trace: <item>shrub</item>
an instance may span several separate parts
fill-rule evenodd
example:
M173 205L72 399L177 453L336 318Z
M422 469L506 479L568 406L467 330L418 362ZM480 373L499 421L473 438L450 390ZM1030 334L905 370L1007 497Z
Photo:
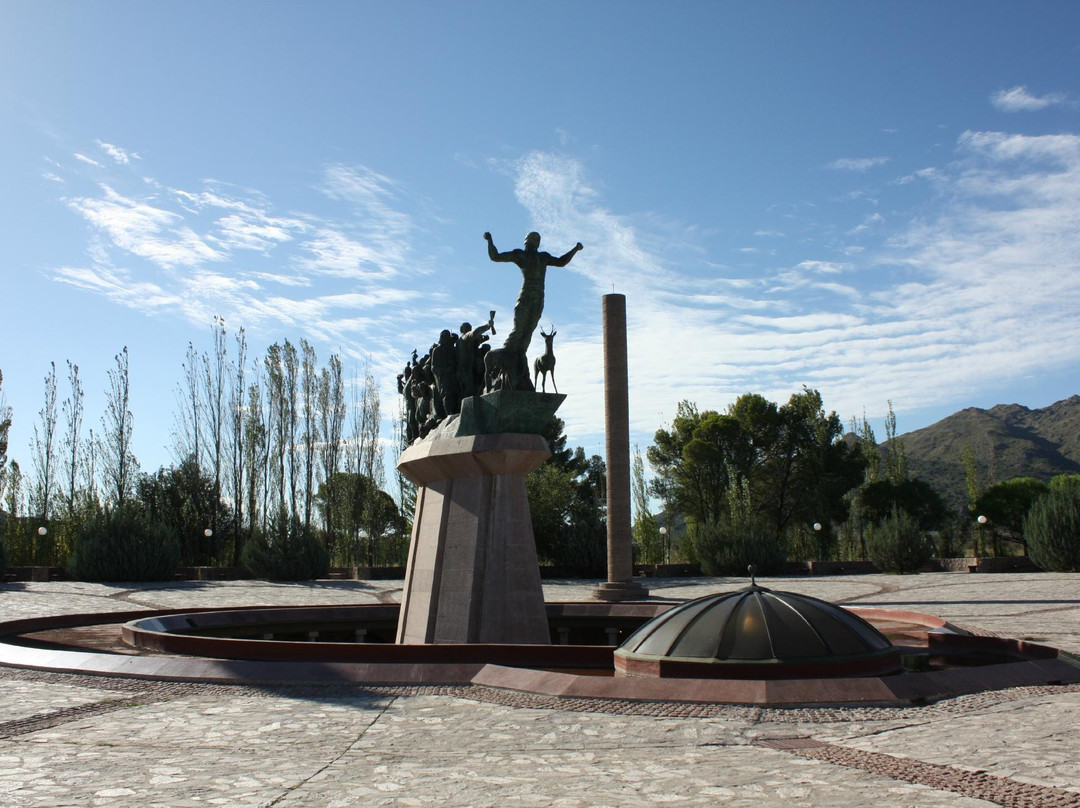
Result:
M76 535L73 551L68 564L69 575L77 580L90 581L151 581L172 580L178 563L179 551L175 535L165 526L150 521L138 506L128 504L96 513L83 524Z
M712 575L745 577L748 565L755 564L757 574L764 575L780 571L786 559L781 542L763 523L755 520L723 520L699 525L692 540L693 550L705 574Z
M871 561L883 572L904 573L916 572L929 561L933 554L933 543L929 536L923 531L915 517L903 510L894 508L875 528L869 536L867 549Z
M1052 571L1080 571L1080 485L1052 485L1050 493L1034 503L1023 523L1023 530L1032 560L1041 568Z
M267 531L256 533L244 546L241 559L243 565L254 577L267 580L286 581L313 580L326 575L329 570L329 555L325 547L312 530L304 526L296 516L289 517L281 516L272 522Z

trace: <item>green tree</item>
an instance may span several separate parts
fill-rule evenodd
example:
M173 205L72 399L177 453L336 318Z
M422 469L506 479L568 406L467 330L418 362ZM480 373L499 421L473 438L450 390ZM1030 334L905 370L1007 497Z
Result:
M851 427L852 445L856 447L864 462L863 481L849 493L850 504L849 517L841 531L847 543L841 551L845 558L867 558L867 517L864 493L867 487L878 482L881 478L882 455L878 446L875 433L864 412L861 421L852 418Z
M606 566L606 469L603 459L595 455L587 459L581 446L569 451L561 419L553 418L543 433L553 450L552 457L525 478L538 556L542 563L599 574Z
M0 370L0 503L2 503L6 487L8 471L7 460L7 453L9 442L9 432L12 422L12 410L6 403L3 393L3 374ZM8 522L11 517L0 509L0 562L0 577L4 572L8 558L7 540Z
M683 513L692 531L701 525L719 522L729 514L728 490L735 485L747 485L753 513L781 540L792 524L841 521L848 515L845 494L862 479L864 460L858 449L842 441L842 424L836 413L824 413L820 393L806 388L780 407L757 394L741 395L723 416L713 411L699 412L695 405L682 401L670 429L659 429L647 454L656 476L651 490L664 501L666 511Z
M889 400L885 422L886 437L885 448L885 464L886 476L893 484L898 484L908 479L908 469L905 449L903 441L896 436L896 419L891 400Z
M399 564L404 561L400 551L407 534L407 525L392 497L380 489L371 478L351 472L336 472L318 486L313 502L327 528L327 535L335 538L326 545L332 562L344 566L366 565L370 566Z
M138 470L138 463L132 451L133 416L130 410L130 388L128 350L126 346L114 357L117 369L107 372L110 384L106 394L106 411L102 419L103 430L99 442L103 467L102 472L106 481L105 498L118 509L129 498L135 483Z
M32 525L22 512L23 499L23 476L17 461L12 460L8 468L3 503L3 537L8 563L15 565L30 565L35 564L33 540L31 536Z
M138 581L171 580L178 562L179 554L174 535L171 529L161 523L149 518L139 505L129 499L122 505L114 507L108 506L88 520L79 531L68 567L69 574L77 580L92 581Z
M246 476L253 476L253 468L247 465L247 458L245 429L247 425L246 411L248 407L246 397L248 390L246 379L247 344L245 331L242 327L235 335L236 357L230 377L228 429L229 455L229 478L231 482L231 498L233 505L233 520L231 528L233 549L232 566L239 566L245 535L244 531L245 495L247 490L245 486Z
M55 492L57 466L55 450L57 421L57 383L55 363L53 362L45 379L45 395L44 406L39 413L40 421L40 431L38 425L33 427L32 457L35 476L32 484L30 510L45 522L49 519Z
M1034 503L1047 494L1050 488L1045 482L1031 477L1019 477L998 483L988 488L977 500L975 513L986 516L994 536L1020 545L1027 555L1027 543L1024 537L1023 522Z
M345 402L341 359L336 355L332 355L319 377L317 388L319 418L318 430L319 457L322 482L328 481L338 471L342 456L344 424L347 409ZM325 503L320 508L324 516L324 534L327 548L333 558L337 534L329 517L337 511L337 489L329 489Z
M757 574L765 575L779 572L785 560L785 553L782 545L771 528L759 519L746 520L725 516L719 521L705 524L698 530L693 539L695 553L701 564L702 570L706 575L746 577L749 565L753 565Z
M1023 530L1032 560L1039 566L1049 571L1070 572L1080 571L1080 479L1072 480L1057 478L1051 481L1049 493L1035 501L1023 523ZM1075 478L1079 475L1068 475Z
M882 571L896 573L909 573L916 572L932 557L933 545L925 531L921 528L917 519L903 510L895 507L872 532L868 547L870 558Z
M83 472L85 449L81 436L84 410L84 395L78 366L68 361L68 378L71 395L62 404L65 426L65 432L61 444L63 452L61 467L62 478L61 480L64 511L68 519L72 519L81 509L80 505L94 500L93 493L80 488L80 478Z
M865 486L862 493L864 513L868 522L876 526L891 515L894 510L901 510L916 520L922 530L926 531L943 527L949 518L949 509L934 488L927 483L916 478L895 482L887 478Z
M217 486L214 479L205 472L196 461L194 455L190 455L177 466L159 469L156 473L141 475L137 487L137 499L148 521L167 527L177 539L180 553L180 563L186 565L208 565L232 556L224 547L225 534L214 530L214 525L227 526L231 519L231 510L216 494ZM208 529L212 532L208 538L203 532Z
M1067 491L1080 492L1080 474L1062 474L1052 477L1049 483L1049 489L1052 491Z
M647 449L647 456L655 474L649 490L663 502L666 512L684 514L691 527L718 520L726 511L726 492L733 479L748 478L754 466L763 459L761 452L761 428L757 431L758 445L753 444L755 434L744 428L743 422L759 427L775 416L775 406L759 396L742 396L733 406L743 419L731 414L723 415L711 410L700 412L694 404L686 401L680 402L670 428L657 430L654 436L654 444Z
M631 481L632 497L635 515L632 530L633 541L639 550L641 563L650 564L657 564L665 562L663 538L659 530L659 524L651 512L642 456L636 444L632 462L632 477Z
M298 515L279 510L277 514L269 520L269 529L257 531L245 545L242 552L242 564L256 577L261 579L286 581L312 580L325 576L329 570L329 557L324 546L309 528L305 527Z
M13 417L13 410L7 405L3 392L3 374L0 370L0 500L2 500L6 489L8 470L8 459L9 433Z

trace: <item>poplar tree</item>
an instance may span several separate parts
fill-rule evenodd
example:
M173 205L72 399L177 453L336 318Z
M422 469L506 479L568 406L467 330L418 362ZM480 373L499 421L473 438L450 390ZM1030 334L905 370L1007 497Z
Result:
M48 520L53 497L56 472L55 442L57 423L57 384L55 364L53 361L45 378L45 399L43 408L39 411L40 427L36 424L33 429L32 456L35 477L32 488L30 509L44 520Z
M893 485L898 485L908 479L908 471L906 454L904 444L896 435L896 418L890 399L885 420L886 440L886 455L885 459L886 477Z
M318 384L318 439L320 468L323 483L327 483L337 471L340 463L346 410L341 358L335 354L328 359L327 367L320 372ZM334 486L327 486L327 498L324 516L324 528L328 552L334 557L337 541L337 531L332 517L338 507L338 489Z
M202 424L199 369L203 361L192 343L189 341L183 365L183 378L175 393L179 408L175 417L173 454L175 462L180 463L192 456L196 464L201 464L200 432Z
M245 330L241 327L235 336L236 350L236 357L230 382L229 403L229 444L231 452L230 474L233 506L233 566L239 565L242 546L245 492L245 471L252 468L245 463L246 458L245 443L246 372L247 350Z
M106 411L102 419L102 433L99 440L103 476L106 482L105 495L117 507L124 505L132 492L138 467L137 462L131 450L133 418L130 408L129 355L126 345L121 352L115 356L116 368L108 372L109 387L106 393Z
M310 528L316 466L315 457L317 427L315 409L317 404L318 384L317 358L314 349L304 338L300 344L301 363L300 368L300 391L302 419L302 434L303 456L301 465L303 470L303 509L302 520L305 528Z
M635 444L632 465L631 489L635 516L632 532L635 541L641 550L641 562L649 564L663 563L664 559L663 538L660 533L656 518L652 515L649 505L649 498L645 476L644 465L639 448Z
M209 518L209 526L216 536L219 527L217 523L218 504L221 500L222 486L222 469L224 462L224 439L226 415L226 390L229 373L227 340L224 320L216 315L212 329L213 346L211 355L203 354L202 359L201 385L204 401L202 408L204 415L202 422L206 432L204 443L207 449L213 487L213 504L210 508L210 513L201 515ZM196 457L195 465L201 472L201 467Z
M6 404L6 400L3 394L3 374L0 370L0 499L2 499L6 488L8 476L8 458L7 454L9 441L9 433L12 422L13 410Z
M70 395L62 404L65 427L65 432L62 440L63 456L62 466L64 494L64 505L69 518L73 517L78 509L78 493L84 448L81 435L84 410L84 395L78 366L67 360Z

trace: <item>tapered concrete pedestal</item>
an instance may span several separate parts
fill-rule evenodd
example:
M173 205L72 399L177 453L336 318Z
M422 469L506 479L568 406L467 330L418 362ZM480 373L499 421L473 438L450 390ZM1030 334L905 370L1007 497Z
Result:
M467 643L547 644L550 640L524 476L551 456L545 439L537 434L500 433L424 441L405 449L397 468L418 486L413 528L397 640L398 644Z

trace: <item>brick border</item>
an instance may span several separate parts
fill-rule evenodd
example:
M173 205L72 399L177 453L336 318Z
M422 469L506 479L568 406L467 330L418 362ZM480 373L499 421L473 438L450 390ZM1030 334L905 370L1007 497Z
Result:
M875 752L854 749L809 738L791 738L787 739L765 739L757 741L755 745L764 748L787 752L802 757L860 770L892 779L925 786L941 791L946 791L1012 808L1080 808L1080 792L1055 787L1032 784L978 770L968 770Z

